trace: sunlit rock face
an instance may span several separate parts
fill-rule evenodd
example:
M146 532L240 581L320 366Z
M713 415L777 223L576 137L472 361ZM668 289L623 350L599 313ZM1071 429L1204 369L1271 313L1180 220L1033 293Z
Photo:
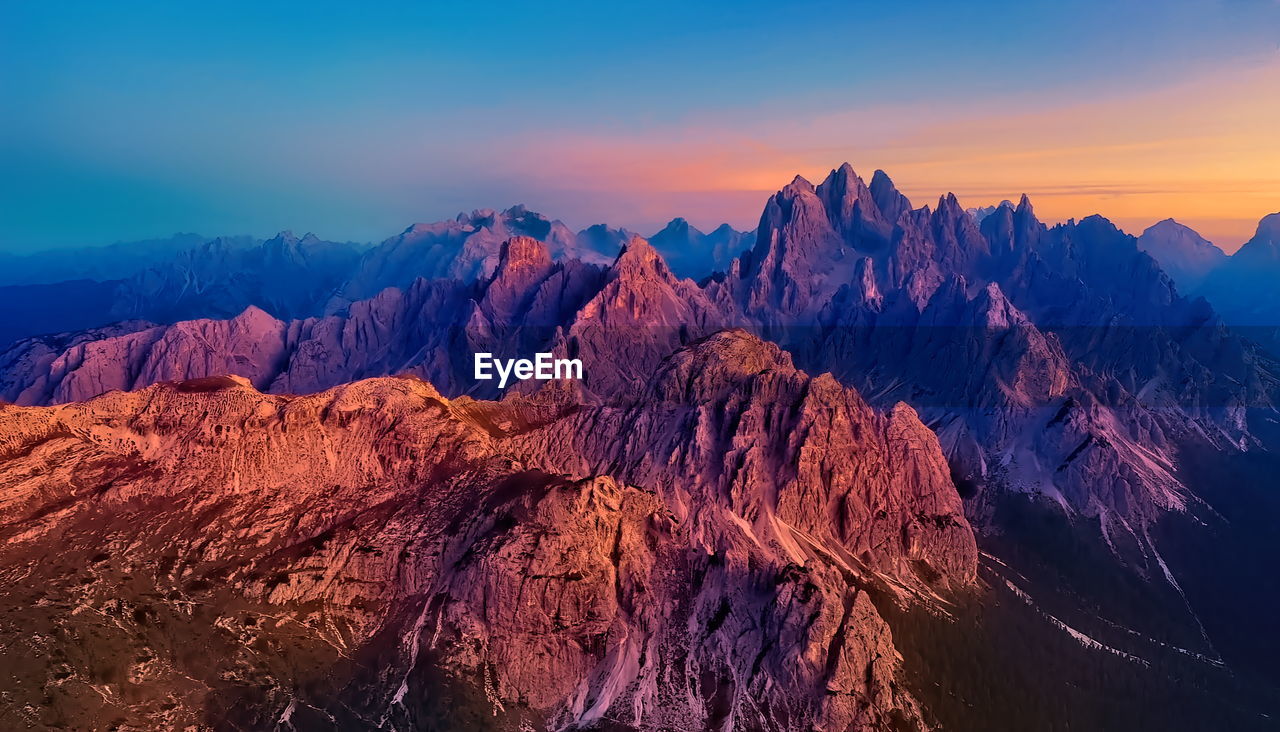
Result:
M881 414L829 377L813 378L795 369L784 352L741 331L713 335L673 354L629 406L578 404L556 389L491 402L446 398L427 382L409 378L368 380L303 397L266 396L240 377L214 377L163 384L60 407L0 409L0 524L5 532L0 564L8 601L32 609L5 626L5 647L35 650L47 636L61 638L54 654L31 653L13 669L25 694L56 696L56 710L7 700L30 723L83 723L111 716L140 727L290 723L347 729L479 720L502 729L606 723L637 729L875 729L924 726L918 703L903 686L894 640L875 603L931 603L973 585L977 551L937 440L905 405Z

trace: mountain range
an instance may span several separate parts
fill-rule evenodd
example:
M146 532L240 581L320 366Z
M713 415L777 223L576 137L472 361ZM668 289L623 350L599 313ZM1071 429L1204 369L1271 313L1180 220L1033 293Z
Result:
M8 612L3 629L11 710L29 725L266 728L724 729L1267 728L1280 710L1280 673L1265 659L1278 647L1265 609L1280 593L1269 575L1278 549L1266 532L1280 505L1265 489L1280 440L1275 412L1280 365L1256 330L1268 317L1262 289L1280 241L1280 217L1265 218L1257 236L1231 258L1171 219L1134 238L1098 216L1048 227L1028 200L967 211L953 194L918 208L879 170L867 182L845 163L816 186L799 176L768 198L753 236L723 226L706 235L679 218L648 240L601 224L579 232L520 207L411 228L373 248L281 235L260 244L204 243L110 285L102 323L18 339L0 354L0 510ZM541 351L583 360L584 380L498 386L473 379L472 353L515 357ZM1214 477L1230 473L1244 488L1224 491Z

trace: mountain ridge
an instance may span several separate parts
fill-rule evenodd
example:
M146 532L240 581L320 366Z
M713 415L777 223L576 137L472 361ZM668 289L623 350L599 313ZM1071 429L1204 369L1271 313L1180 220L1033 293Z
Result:
M902 686L901 613L995 612L1004 586L1028 617L1071 643L1143 668L1154 638L1174 637L1197 674L1228 668L1205 621L1204 597L1169 556L1219 530L1218 496L1187 476L1189 463L1270 453L1280 365L1232 328L1207 299L1187 297L1142 242L1097 215L1047 227L1026 196L976 217L953 194L916 209L881 170L868 185L845 163L816 185L798 176L766 201L754 244L709 279L682 278L649 240L605 227L583 230L592 248L619 247L605 264L572 257L568 229L518 207L409 231L360 265L374 283L387 272L407 282L361 299L329 298L330 313L285 320L251 304L234 317L155 324L139 321L21 342L0 353L0 397L33 406L0 406L14 433L5 485L21 486L17 526L50 527L86 508L90 484L135 495L199 482L201 459L232 506L258 481L303 481L323 495L327 477L351 468L341 493L374 517L397 516L390 540L370 521L281 501L259 543L296 539L289 524L334 519L327 532L390 558L406 536L453 536L406 565L360 558L352 575L334 567L362 554L307 535L273 555L237 554L263 570L227 569L242 583L217 603L253 602L257 613L285 606L318 628L299 637L384 659L413 699L354 673L328 692L345 700L373 694L373 719L419 724L446 713L424 702L424 690L456 697L500 726L616 723L641 728L696 729L734 719L774 729L931 727L920 687ZM582 381L522 382L504 390L472 378L474 352L516 358L543 351L585 362ZM278 688L242 706L250 716L306 707L357 727L378 725ZM354 599L366 583L386 588L391 564L416 589L385 604L385 627ZM1090 551L1109 595L1072 570L1073 552L1044 552L1041 543L1064 534ZM544 664L526 674L494 650L508 644ZM447 628L446 641L419 664L425 628ZM301 241L285 233L270 248L286 259ZM538 589L532 611L519 608L531 573ZM252 475L217 474L223 464L259 466ZM59 483L58 463L91 478ZM266 456L290 466L272 478ZM39 485L54 491L46 515ZM1039 535L1018 522L1036 514Z

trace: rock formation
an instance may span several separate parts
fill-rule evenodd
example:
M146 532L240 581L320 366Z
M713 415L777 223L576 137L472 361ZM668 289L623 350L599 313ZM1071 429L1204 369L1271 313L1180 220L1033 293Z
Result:
M514 394L499 403L449 398L414 378L365 380L306 397L265 396L240 377L216 377L162 384L53 408L0 407L0 575L7 601L33 610L6 619L0 638L21 660L6 672L21 680L3 702L9 719L86 727L108 717L136 727L227 726L353 729L443 725L520 729L600 724L639 729L918 729L924 725L920 707L900 678L900 661L878 603L932 603L972 585L977 551L936 439L905 405L877 414L849 388L795 370L785 353L742 332L728 331L674 353L630 405L571 403L564 392Z

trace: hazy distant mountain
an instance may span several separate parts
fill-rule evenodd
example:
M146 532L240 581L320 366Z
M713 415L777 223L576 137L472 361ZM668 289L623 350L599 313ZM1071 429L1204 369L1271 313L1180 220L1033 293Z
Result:
M1280 279L1280 212L1264 217L1259 223L1255 235L1204 279L1198 292L1211 301L1226 322L1269 349L1272 353L1280 355L1280 287L1276 287Z
M1280 213L1273 213L1260 220L1255 235L1238 250L1234 256L1239 257L1236 261L1249 264L1258 264L1264 266L1275 266L1280 263Z
M1280 290L1275 286L1280 279L1280 212L1263 218L1258 225L1255 235L1206 278L1201 290L1223 313L1228 322L1235 325L1273 327L1280 326Z
M99 282L122 279L150 266L166 261L177 253L207 242L208 238L192 233L179 233L170 238L118 243L105 246L58 249L22 254L0 253L0 286L60 283L72 280L94 280ZM239 246L248 246L255 242L249 237L231 237L227 239Z
M715 272L724 272L735 257L754 243L753 234L736 231L727 224L722 224L710 233L703 233L683 218L676 218L669 222L665 228L649 238L650 244L659 251L677 276L701 279Z
M973 217L975 221L980 224L983 220L995 212L1000 208L1004 207L1014 209L1014 204L1010 201L1006 199L995 205L991 205L983 207L974 207L966 209L966 213Z
M453 220L427 224L416 224L365 253L349 280L342 286L330 304L329 311L335 311L354 301L370 297L389 287L407 288L416 278L434 279L447 277L469 281L490 276L495 269L502 244L513 236L527 236L546 243L556 258L602 263L609 261L609 257L580 243L578 237L558 220L551 220L522 206L515 206L500 212L489 209L475 210L469 215L460 214Z
M635 234L625 229L616 229L602 223L593 225L576 233L578 247L593 252L606 258L606 263L616 258L622 248Z
M0 287L0 301L14 317L0 327L0 344L27 336L102 326L116 321L140 319L166 324L189 318L222 318L232 316L254 304L282 317L301 317L320 312L338 287L347 280L362 251L355 244L324 242L311 235L298 238L288 231L263 242L254 242L238 237L212 239L175 251L151 251L131 268L117 262L112 270L130 273L115 280L77 280L30 285Z
M253 305L286 320L341 310L352 300L374 295L390 286L407 287L417 278L457 277L469 281L492 274L503 241L523 234L547 242L557 259L603 264L613 261L629 233L601 225L573 235L564 225L518 206L499 212L484 209L449 221L416 225L375 247L324 241L310 233L300 238L287 231L263 242L243 237L206 238L184 234L167 239L70 252L55 251L9 258L16 265L9 280L32 280L33 284L0 285L0 306L13 315L0 326L0 346L19 338L101 326L120 320L139 319L162 323L195 318L227 318Z
M1138 247L1154 257L1177 284L1180 291L1185 294L1195 293L1208 275L1227 262L1227 254L1190 228L1170 218L1161 221L1146 229L1138 239Z
M323 241L311 234L299 238L288 230L255 246L244 247L220 238L180 252L170 260L151 267L123 281L117 291L115 309L119 319L136 318L165 322L196 317L230 317L250 306L257 306L285 318L302 317L319 312L334 291L348 279L362 252L358 245Z

